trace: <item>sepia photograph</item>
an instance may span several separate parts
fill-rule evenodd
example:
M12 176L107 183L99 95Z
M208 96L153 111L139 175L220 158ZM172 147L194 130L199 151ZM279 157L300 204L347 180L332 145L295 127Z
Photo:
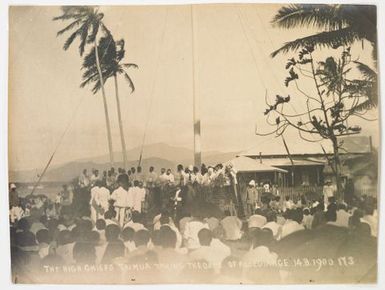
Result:
M296 3L262 3L69 6L8 5L8 190L7 199L11 284L254 284L259 285L376 284L379 278L378 261L380 158L381 153L377 5Z

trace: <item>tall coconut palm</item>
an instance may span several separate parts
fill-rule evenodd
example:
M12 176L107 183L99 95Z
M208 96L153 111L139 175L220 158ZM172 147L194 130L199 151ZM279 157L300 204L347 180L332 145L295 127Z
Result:
M107 132L110 160L111 166L114 163L111 130L108 109L102 73L100 66L100 59L97 44L97 36L100 29L103 33L109 35L110 33L102 21L104 14L98 11L98 8L94 6L64 6L60 9L62 10L62 15L53 18L54 21L60 20L63 21L70 21L70 24L61 30L57 32L57 37L67 32L74 31L65 42L63 47L64 51L68 49L76 38L80 39L79 50L80 56L82 56L85 50L86 44L93 44L94 50L96 57L95 62L101 86Z
M117 111L120 133L124 168L127 168L127 160L126 145L124 135L123 123L122 121L120 104L117 75L123 75L131 90L131 93L135 91L135 87L133 82L126 69L131 68L139 68L135 63L122 63L125 53L124 47L125 43L123 39L115 42L111 34L110 34L101 38L98 45L98 51L105 56L100 63L103 79L105 82L112 77L114 78L115 91L117 108ZM83 81L81 84L81 88L89 84L94 83L93 90L92 88L93 93L97 93L102 87L100 80L98 77L98 71L95 62L95 52L91 51L88 55L85 56L82 68L84 69L83 77Z
M348 46L357 41L367 41L373 46L372 54L374 62L374 69L360 62L356 62L358 69L367 85L368 93L368 100L356 109L367 109L377 106L378 100L377 73L376 69L377 51L377 23L376 6L372 5L337 5L315 4L292 4L279 9L272 21L273 26L288 29L300 27L320 29L321 32L285 43L282 47L272 53L272 58L281 53L285 53L309 46L322 48L323 47L336 48L340 46Z

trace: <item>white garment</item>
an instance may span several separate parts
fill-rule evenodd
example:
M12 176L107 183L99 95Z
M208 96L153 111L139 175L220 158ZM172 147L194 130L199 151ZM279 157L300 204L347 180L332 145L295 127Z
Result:
M166 184L168 180L168 178L166 174L167 173L162 173L164 174L159 175L158 179L161 184L162 185Z
M289 210L294 208L294 206L295 206L293 201L291 200L287 200L289 201L285 201L284 206L284 211Z
M238 217L234 216L228 216L223 219L220 222L225 232L225 239L228 240L239 240L242 236L242 232L241 230L242 226L242 222Z
M332 224L336 226L349 228L349 220L351 216L349 213L342 209L341 209L337 211L336 214L337 217L335 222L330 222L328 223Z
M96 197L98 194L99 187L97 186L95 186L91 188L90 193L91 197L90 200L90 204L91 206L96 199Z
M13 206L10 210L10 219L11 223L15 223L13 222L20 220L23 216L24 212L22 208L21 207L17 207Z
M203 184L203 177L201 173L199 171L196 175L196 182L199 184Z
M127 228L128 227L132 228L135 232L139 231L140 230L147 230L143 224L134 222L132 221L130 221L124 225L123 229Z
M115 200L114 206L117 207L128 207L132 206L133 203L132 198L132 194L131 194L122 187L120 185L120 187L113 191L113 192L111 195L111 199Z
M113 224L114 225L118 225L119 227L119 223L115 220L107 219L104 221L106 222L106 226Z
M159 214L155 216L153 220L153 225L154 225L153 229L156 230L160 230L161 225L160 222L161 214ZM168 224L175 227L175 224L171 216L170 218L170 222Z
M261 215L256 214L251 216L250 216L248 220L248 227L251 228L255 227L260 228L261 228L265 225L267 221L266 217L265 217Z
M336 186L332 184L330 185L324 185L323 190L323 195L329 198L329 197L333 197L335 192L336 192Z
M175 178L173 174L171 173L167 175L166 173L166 178L165 176L167 182L170 184L174 184L175 182Z
M49 246L48 244L45 246L40 248L38 253L41 259L45 257L49 254Z
M315 216L308 214L310 215L304 215L303 218L302 223L306 229L312 229L312 224L314 217Z
M200 245L198 235L199 231L204 228L209 229L208 223L204 223L200 221L194 220L193 220L186 223L184 232L183 237L185 239L186 243L186 247L189 249L196 249L200 247Z
M174 226L176 225L169 224L165 224L160 227L162 228L163 226L167 226L168 227L175 232L177 239L175 248L178 249L181 247L182 243L182 236L178 229Z
M85 174L82 173L79 178L79 185L82 187L87 187L90 183L89 177Z
M135 250L136 248L134 241L126 241L124 242L125 248L125 256L126 256L131 252Z
M262 229L266 228L271 230L273 233L274 238L277 239L279 230L281 228L281 224L280 226L277 222L271 221L273 222L269 222L265 224L262 228Z
M213 269L216 274L219 274L221 268L221 264L224 259L228 256L229 256L231 252L229 248L227 249L220 247L216 247L211 245L209 246L202 246L199 248L193 251L189 254L191 261L201 260L203 259L205 260L212 265Z
M361 217L361 222L366 223L370 226L371 231L371 235L375 237L377 237L378 233L378 222L377 218L372 215L365 215L362 219Z
M111 197L110 192L107 188L103 187L99 187L99 189L96 196L96 203L102 207L105 211L107 211L109 207L109 201Z
M286 220L285 224L281 227L281 231L279 235L280 240L281 239L295 232L305 229L303 225L299 224L295 221L291 220Z
M133 210L140 212L142 211L142 202L146 201L145 200L146 191L145 188L135 187L133 187L129 189L129 195L132 195L132 199L133 203L132 206Z

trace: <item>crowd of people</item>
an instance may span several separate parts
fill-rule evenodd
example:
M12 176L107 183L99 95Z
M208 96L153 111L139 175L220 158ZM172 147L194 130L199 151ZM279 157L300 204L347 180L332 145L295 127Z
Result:
M294 199L277 195L269 184L259 185L251 179L244 191L238 192L235 172L231 166L204 167L200 168L190 166L185 169L180 164L175 174L163 168L158 176L152 166L145 175L140 167L126 170L120 168L117 172L112 168L100 175L98 170L92 170L90 177L85 169L71 186L64 186L54 202L48 199L38 202L29 200L27 209L18 196L15 183L10 185L10 198L12 273L15 280L25 282L51 282L57 281L95 283L157 283L161 282L228 283L294 283L350 281L370 282L376 279L378 213L376 198L364 196L354 198L350 204L336 200L330 190L325 190L324 194L313 200L301 195ZM213 202L220 196L223 202Z

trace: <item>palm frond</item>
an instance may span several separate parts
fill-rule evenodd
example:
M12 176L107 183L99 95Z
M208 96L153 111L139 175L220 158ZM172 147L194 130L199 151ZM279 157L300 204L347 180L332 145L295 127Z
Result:
M124 72L124 76L129 85L129 86L131 89L131 93L135 91L135 87L133 82L129 75L128 76L127 72Z
M82 29L80 33L79 32L80 37L80 41L79 50L80 56L82 56L84 52L87 39L89 27L88 24L88 22L86 22L83 26L82 24Z
M375 71L367 65L361 62L357 61L353 61L357 66L357 68L364 77L366 80L373 81L377 80L377 72Z
M57 33L57 36L59 36L75 27L76 26L77 26L81 23L82 19L78 19L74 21L70 24L61 30L60 29Z
M83 80L80 85L81 88L83 88L87 85L98 80L98 73L96 72L97 73L93 73L89 75L88 73L86 77L86 74L83 74ZM88 70L87 72L89 72Z
M349 45L355 41L359 39L359 36L349 27L348 27L338 30L323 32L313 35L302 38L297 39L286 43L280 48L272 53L271 52L271 57L274 57L280 53L286 53L290 51L295 51L300 48L308 46L329 47L336 48L343 45Z
M105 34L105 35L109 36L107 35L111 35L111 31L107 28L103 22L100 22L100 25L101 29Z
M79 33L80 30L77 30L70 35L70 36L65 42L63 46L63 49L66 50L69 48Z
M339 28L347 22L340 18L339 10L341 5L311 4L292 4L292 5L281 7L271 21L273 25L282 28L307 27L312 26L319 29L334 30Z
M62 15L58 16L53 18L54 21L58 20L62 20L76 19L80 18L88 13L89 13L90 9L92 9L92 6L72 6L68 5L70 6L61 6Z
M137 64L131 63L125 63L121 65L126 68L131 68L138 69L139 68Z

